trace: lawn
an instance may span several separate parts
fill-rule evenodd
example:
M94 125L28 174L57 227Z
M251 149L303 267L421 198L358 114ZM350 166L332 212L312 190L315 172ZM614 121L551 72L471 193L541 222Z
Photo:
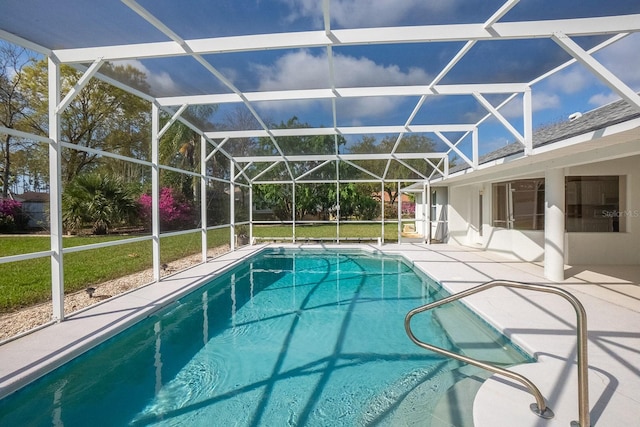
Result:
M381 230L380 224L376 224L340 223L340 238L352 237L357 238L366 238L379 237ZM336 238L336 224L296 224L296 238ZM292 225L256 225L253 230L254 237L292 237ZM385 242L397 242L397 224L393 223L385 224L385 231L384 238Z
M88 286L144 270L152 266L152 241L145 241L65 254L64 259L65 268L64 277L65 292L75 292ZM0 313L13 311L20 308L51 300L50 258L45 257L31 260L0 264ZM188 234L161 238L161 261L165 263L200 252L200 233ZM4 256L49 250L49 236L0 236L0 256ZM105 237L92 236L90 237L64 237L64 247L78 246L125 238L109 236ZM214 247L229 243L228 228L208 231L208 247Z
M78 252L64 254L64 285L66 293L81 290L92 284L96 284L147 269L152 266L152 241L143 241ZM20 308L47 301L51 299L50 261L48 257L30 260L0 264L0 313L13 311ZM165 263L200 252L200 233L188 234L161 238L161 261ZM50 241L48 236L0 236L0 256L5 256L50 250ZM299 238L336 238L336 227L332 224L320 224L318 225L297 225L295 235ZM379 236L381 229L380 224L340 224L340 237L359 237L370 238ZM292 228L288 225L254 226L254 237L292 237ZM125 236L96 236L82 237L64 237L64 248L128 238ZM214 247L229 243L229 228L208 231L208 247ZM397 242L397 224L385 224L385 242Z

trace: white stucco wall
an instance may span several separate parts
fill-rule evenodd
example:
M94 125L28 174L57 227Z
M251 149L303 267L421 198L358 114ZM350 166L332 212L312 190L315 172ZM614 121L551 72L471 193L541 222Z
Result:
M532 231L510 230L491 226L491 208L492 204L491 183L451 187L450 191L449 220L450 243L481 248L495 252L509 258L528 261L542 261L544 252L544 231ZM479 199L481 191L483 195L482 214L483 225L480 225L480 204Z
M565 262L570 265L591 264L613 265L640 264L640 155L625 158L579 166L565 169L565 176L606 175L617 175L625 177L620 182L621 203L620 210L621 231L610 233L603 232L565 233ZM525 231L496 228L491 225L492 211L492 198L491 183L513 179L507 176L502 179L486 183L450 186L449 191L449 243L482 248L499 253L510 258L528 261L542 261L544 257L544 231ZM482 236L479 227L479 193L483 192ZM541 170L540 177L545 176Z
M567 233L565 243L566 247L565 260L568 264L609 264L613 265L634 264L640 264L640 156L633 156L616 160L581 166L567 169L567 175L623 175L627 179L620 183L621 189L620 214L621 231L616 233Z

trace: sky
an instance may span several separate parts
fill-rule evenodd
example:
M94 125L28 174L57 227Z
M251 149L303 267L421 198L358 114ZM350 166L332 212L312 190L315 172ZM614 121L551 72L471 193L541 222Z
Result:
M68 0L65 10L44 0L2 0L8 13L0 17L0 29L18 33L34 23L57 22L59 26L28 27L34 41L53 48L168 40L164 35L119 1L112 0L96 3L89 0ZM140 4L184 39L238 36L250 34L323 30L322 0L229 0L223 1L191 0L178 3L138 0ZM461 42L444 43L335 47L331 50L336 87L428 85L465 43ZM331 84L326 48L306 48L205 55L205 59L240 91L261 91L328 88ZM484 22L503 4L503 0L331 0L331 29L471 23ZM556 43L546 39L531 40L478 42L444 78L442 84L490 82L530 82L543 72L571 58ZM585 112L616 100L618 96L581 65L575 64L532 86L535 127L566 119L573 112ZM222 93L231 91L192 57L167 58L125 61L146 74L155 95L170 96L181 94ZM606 2L599 0L522 0L500 21L539 20L640 13L640 2L633 0ZM337 104L338 126L383 125L404 125L420 98L412 97L339 99ZM488 113L472 96L433 96L427 98L413 120L415 124L475 123ZM254 108L266 122L285 122L294 115L312 126L333 127L331 101L299 101L255 103ZM640 33L632 34L597 53L593 56L635 91L640 91ZM495 119L489 119L480 127L481 155L514 141L514 137ZM521 96L500 111L522 133L522 109ZM217 124L237 105L222 105L211 120ZM574 40L586 50L604 39L582 37ZM504 97L487 97L495 107ZM460 135L450 135L454 141Z

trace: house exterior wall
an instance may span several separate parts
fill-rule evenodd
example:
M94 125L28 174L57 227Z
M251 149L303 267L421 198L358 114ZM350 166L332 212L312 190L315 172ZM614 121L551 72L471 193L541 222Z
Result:
M610 212L609 214L618 216L620 223L620 232L613 233L583 232L577 232L567 233L565 243L566 247L565 260L568 264L609 264L613 265L634 264L640 264L640 155L610 161L568 168L566 175L582 176L591 175L617 175L626 177L620 181L620 208L618 213Z
M640 264L640 156L629 157L565 168L564 172L565 176L599 176L614 175L621 176L620 185L620 211L608 213L619 216L620 224L620 232L575 232L565 233L565 263L572 265L587 264L621 265ZM449 197L448 216L449 236L448 243L476 247L499 253L509 258L526 261L544 261L544 230L515 230L492 226L492 183L521 178L505 176L497 180L481 183L455 185L449 186ZM545 176L542 169L539 174L531 175L526 178L541 178ZM482 214L480 217L480 204L482 204Z

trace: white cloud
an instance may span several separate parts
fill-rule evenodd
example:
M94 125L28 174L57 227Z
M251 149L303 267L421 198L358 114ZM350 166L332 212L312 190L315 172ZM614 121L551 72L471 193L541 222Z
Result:
M402 19L414 13L436 13L447 10L456 3L449 0L439 0L426 2L423 0L406 0L402 1L392 0L344 0L331 3L331 15L340 26L364 26L391 25L399 23Z
M560 97L554 93L540 92L532 94L532 108L534 112L549 109L554 109L560 107L561 103Z
M259 80L259 90L279 90L295 88L295 89L327 87L329 83L328 76L328 62L325 57L318 57L314 56L307 51L303 50L298 52L287 54L279 58L274 64L269 66L263 65L255 65L252 67L256 70Z
M589 100L589 104L598 107L611 103L620 99L620 96L612 92L610 93L599 93L592 96Z
M258 90L271 90L321 88L329 88L329 67L327 58L324 54L316 56L307 50L303 50L283 55L272 66L256 65L254 67L259 79ZM429 82L429 76L424 70L417 68L411 68L405 71L395 65L384 66L366 58L357 58L338 54L333 57L336 83L336 87L360 87L364 85L401 85L424 84ZM343 109L353 118L371 115L378 117L392 111L402 99L395 99L372 97L365 98L341 100L350 107ZM296 101L299 106L309 105ZM286 107L292 107L290 102Z
M329 65L326 55L315 56L307 50L303 50L284 55L277 60L272 66L254 65L260 79L259 90L278 90L296 88L317 88L329 86ZM382 66L367 58L358 58L336 54L333 58L336 83L336 87L346 87L370 85L398 85L425 84L429 82L429 76L424 70L417 68L411 68L405 72L396 65Z
M561 99L557 94L540 91L534 91L532 94L532 106L533 112L558 108L561 106ZM523 106L521 97L516 97L506 105L499 110L504 117L509 119L514 118L519 118L523 116Z
M115 65L121 65L125 66L128 65L138 70L147 76L147 83L150 85L151 89L154 93L160 93L164 96L176 95L180 93L178 86L172 79L170 75L166 72L158 73L152 73L140 60L123 60L114 62Z
M451 0L434 0L430 1L418 0L332 0L330 7L331 18L339 27L370 27L384 25L398 25L403 19L416 14L426 14L441 13L454 9L458 2ZM290 20L295 20L301 17L307 17L316 18L320 23L322 16L322 0L284 0L291 8Z
M574 65L548 78L548 84L549 88L562 93L569 94L577 93L590 85L594 84L594 76L581 66L577 65Z
M636 33L628 36L603 50L594 56L606 67L625 83L637 91L640 91L640 54L638 54L640 47L640 34Z

